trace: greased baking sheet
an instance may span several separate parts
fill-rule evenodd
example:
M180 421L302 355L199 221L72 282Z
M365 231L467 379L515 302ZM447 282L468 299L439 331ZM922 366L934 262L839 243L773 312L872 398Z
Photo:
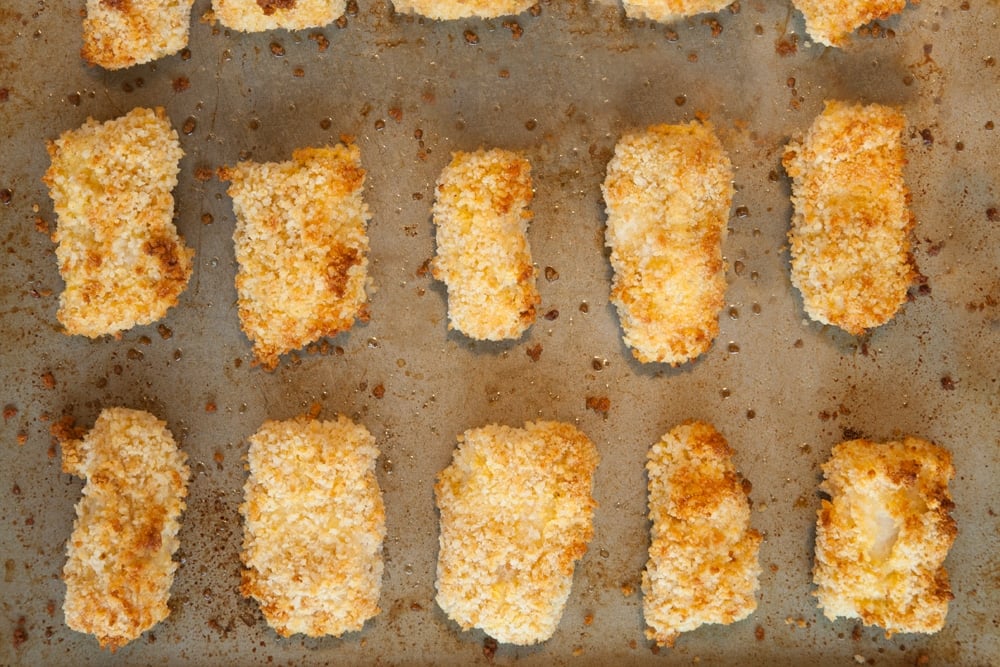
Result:
M86 66L79 58L82 1L6 0L0 8L0 172L2 369L0 663L29 665L158 664L691 664L997 664L1000 660L1000 506L998 416L1000 140L1000 34L996 1L927 0L859 35L842 51L808 44L800 15L784 2L743 1L727 10L667 26L623 19L619 7L574 1L541 3L539 16L437 23L395 14L380 0L352 8L343 27L243 35L201 19L209 2L195 2L189 52L116 73ZM493 421L519 425L537 417L574 422L596 442L603 459L596 476L594 538L576 573L572 595L555 637L540 646L485 648L482 632L461 632L432 601L438 525L431 486L449 461L458 432ZM361 631L338 639L279 638L265 625L255 603L239 597L240 502L247 439L266 418L290 418L316 404L328 418L342 411L371 429L382 451L377 470L388 513L382 612ZM138 106L164 105L186 150L176 194L178 229L198 254L189 288L162 322L96 341L63 335L54 317L61 285L50 240L55 215L40 177L48 165L44 142L92 117L105 121ZM737 191L724 250L729 284L720 335L706 356L679 368L635 363L622 343L610 293L600 185L616 139L629 128L710 117L734 164ZM289 356L273 374L255 367L235 309L232 208L215 168L242 159L283 160L297 147L335 142L343 133L357 139L368 176L364 194L371 208L371 319L315 350ZM917 223L913 251L922 279L894 321L859 339L806 320L788 271L789 183L779 163L784 142L805 128L830 98L901 105L908 117L906 173ZM48 427L65 412L89 428L103 406L145 408L165 420L189 456L193 472L168 620L113 655L63 625L60 571L82 481L64 474ZM881 440L914 433L951 449L957 471L952 487L960 533L947 561L955 594L944 630L934 636L884 635L851 620L827 621L816 608L810 580L819 469L834 444L855 434ZM669 428L688 417L710 420L730 439L738 467L752 483L753 525L764 534L760 602L755 615L731 626L705 626L657 653L644 638L639 586L648 543L643 465L648 447ZM446 293L425 271L434 248L430 214L434 181L452 151L481 146L520 148L531 159L536 192L529 238L540 275L541 317L519 342L478 343L446 330ZM608 398L606 415L586 407L587 398Z

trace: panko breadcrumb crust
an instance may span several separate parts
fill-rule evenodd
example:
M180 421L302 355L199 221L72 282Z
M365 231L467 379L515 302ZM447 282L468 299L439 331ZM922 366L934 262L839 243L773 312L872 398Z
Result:
M885 19L904 10L907 0L793 0L793 4L804 16L806 29L811 39L821 44L829 46L842 47L848 43L850 34L858 28L875 20Z
M437 602L443 611L465 630L477 626L499 642L526 645L544 641L553 635L569 595L576 561L585 554L592 532L592 514L596 504L591 495L593 475L599 459L596 448L586 436L571 425L555 422L529 422L523 430L494 424L462 433L452 463L439 475L434 494L440 511L440 546L437 568Z
M909 234L915 223L908 207L910 195L903 181L904 152L901 140L907 122L901 111L882 105L851 105L837 101L827 101L823 113L818 116L803 139L788 142L782 163L791 179L794 213L789 234L792 284L801 292L806 312L816 321L837 326L856 336L891 319L906 300L908 289L916 275L911 258Z
M704 13L712 13L721 11L734 0L624 0L623 4L626 15L631 18L644 19L666 23L674 22L684 18Z
M617 144L602 189L607 209L606 245L611 249L610 262L614 271L611 298L618 311L626 342L639 362L664 362L677 366L706 352L719 331L718 314L724 305L725 279L722 249L733 193L731 163L710 124L693 122L685 125L655 125L642 132L625 134Z
M354 145L297 149L290 161L266 163L240 162L236 167L219 169L220 179L230 181L229 191L237 220L233 237L239 267L236 277L239 317L244 331L253 344L256 360L269 371L277 366L280 355L350 328L356 319L367 320L368 208L361 196L366 172L360 167L360 150Z
M936 444L908 436L901 441L878 443L863 439L844 442L834 447L830 460L821 467L825 478L819 489L830 496L818 512L814 576L817 600L826 618L859 617L865 625L882 626L888 633L935 633L944 627L949 602L953 597L943 563L957 535L957 525L950 513L954 506L947 486L954 473L950 452Z
M526 235L528 223L532 216L528 206L533 196L529 161L518 153L501 149L481 150L472 153L456 152L438 179L432 214L436 229L437 254L432 263L432 275L447 285L449 326L472 338L483 340L517 339L534 322L540 297L536 285L536 273Z
M733 452L724 437L712 426L704 422L690 421L675 427L650 449L647 463L649 516L652 526L648 563L642 579L644 617L648 626L645 634L659 645L672 646L680 633L690 631L706 623L728 624L746 617L756 609L761 568L757 557L762 536L750 527L750 506L743 478L736 472L731 459Z
M46 146L52 162L43 179L50 192L58 219L54 237L59 271L65 283L57 316L67 333L95 337L112 334L161 319L187 286L191 274L194 251L185 246L173 223L174 205L172 191L176 184L182 152L177 135L162 108L137 108L122 117L102 123L90 118L79 129L66 132Z
M213 0L213 14L222 24L228 28L244 32L260 32L280 29L295 30L326 26L342 16L346 8L346 0Z
M341 415L334 421L322 421L305 416L290 420L266 422L249 441L249 476L244 487L245 501L240 508L244 523L242 595L256 599L268 624L284 637L299 633L315 637L361 630L366 620L377 615L383 569L382 548L385 532L384 507L374 468L379 452L368 430Z
M190 17L193 0L86 0L86 17L83 22L83 45L81 51L82 57L92 64L113 70L149 62L178 52L188 44Z
M62 573L67 589L63 607L67 626L95 636L103 648L119 649L168 616L169 593L178 563L171 559L178 547L179 517L184 508L190 471L186 463L186 454L179 450L165 424L147 412L122 408L103 409L93 428L80 439L62 440L62 471L87 479L77 506L73 532L67 544L68 558Z
M538 0L393 0L394 10L400 13L416 13L437 20L450 20L475 17L486 18L498 18L503 16L520 14L537 4Z

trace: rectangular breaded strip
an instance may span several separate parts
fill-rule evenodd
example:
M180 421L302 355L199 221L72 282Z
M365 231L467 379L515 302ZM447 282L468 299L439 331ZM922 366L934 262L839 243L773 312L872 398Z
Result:
M538 0L393 0L392 4L396 12L403 13L415 13L437 20L450 20L475 17L486 18L498 18L504 16L520 14L538 3Z
M528 223L532 216L528 206L533 196L529 161L517 153L499 149L470 153L456 152L438 179L433 214L436 231L437 253L432 265L433 276L447 285L449 326L475 339L486 340L516 339L534 322L540 298L536 286L536 275L526 234Z
M340 415L336 421L323 421L304 416L286 421L266 421L249 442L249 477L244 487L245 501L239 508L244 521L242 594L256 599L268 624L284 637L299 633L314 637L360 630L367 619L377 616L383 569L382 546L385 535L385 518L382 498L374 470L379 451L367 429Z
M673 646L678 635L708 623L728 624L746 617L756 609L761 568L757 557L762 536L750 527L749 484L736 472L731 459L733 452L723 436L706 422L690 421L675 427L650 449L647 461L649 517L652 522L652 536L647 567L642 580L644 616L648 627L645 634L659 645Z
M346 0L213 0L213 14L227 28L245 32L259 32L279 29L298 30L328 25L344 15L346 7Z
M593 475L598 462L597 450L586 436L571 425L555 422L529 422L523 430L494 424L462 433L452 463L439 476L434 490L440 513L440 547L437 566L436 601L445 613L465 630L477 626L499 642L525 645L544 641L553 635L569 595L576 561L585 554L592 532L592 514L596 504L591 495Z
M626 15L631 18L644 19L666 23L674 22L684 18L704 13L712 13L720 11L730 4L733 0L623 0L623 4Z
M83 22L83 45L81 51L82 57L92 64L113 70L149 62L178 52L188 44L190 16L193 0L86 0L86 17Z
M850 34L858 28L875 20L884 19L903 11L906 5L906 0L793 0L793 4L804 16L806 30L813 41L829 46L842 47L849 41Z
M640 362L663 362L676 365L695 358L707 350L718 333L718 313L724 305L725 280L722 250L733 193L731 163L710 124L694 122L684 125L655 125L642 132L626 134L617 144L602 187L607 210L606 244L611 250L610 262L614 271L611 300L616 305L627 344Z
M176 184L182 152L177 135L162 109L135 108L125 116L103 123L90 119L80 128L63 134L47 144L52 163L42 179L48 186L58 220L53 240L57 242L56 255L65 286L57 316L67 333L96 337L112 334L161 319L186 287L191 274L194 251L185 246L173 223L174 205L172 191Z
M903 180L904 151L900 140L907 121L900 111L880 105L852 105L830 100L802 140L789 142L782 161L792 181L794 213L789 234L792 284L801 292L806 312L817 322L835 325L857 336L890 320L907 298L907 291L915 275L910 254L909 234L915 222L908 208L909 194Z
M68 559L62 572L67 591L63 607L67 626L75 630L95 635L103 648L119 649L168 616L169 593L178 564L171 558L178 547L179 517L184 508L190 471L186 463L186 454L179 450L165 423L144 411L110 407L102 411L93 428L82 438L62 441L63 471L87 479L77 506L73 532L67 544Z
M889 634L900 632L934 633L944 626L949 602L953 597L943 563L957 534L957 526L950 513L954 506L947 485L955 473L948 450L919 438L907 437L902 440L882 444L864 440L846 441L834 447L829 461L822 466L825 478L819 489L830 496L818 512L814 577L818 602L827 618L860 617L864 624L880 626Z
M365 177L357 146L339 144L333 147L296 149L291 161L276 163L241 162L234 168L220 168L220 179L232 181L228 189L237 219L233 238L239 267L236 278L239 314L243 330L252 342L257 360L267 369L274 369L280 355L350 328L356 319L367 320L368 208L361 196Z

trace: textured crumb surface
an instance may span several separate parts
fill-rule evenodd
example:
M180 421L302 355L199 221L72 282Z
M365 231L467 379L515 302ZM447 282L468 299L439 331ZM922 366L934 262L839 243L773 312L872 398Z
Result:
M625 134L617 144L602 189L607 209L606 245L611 249L610 261L614 271L611 299L617 308L626 343L640 362L664 362L676 365L695 358L707 350L718 333L718 314L724 304L725 280L722 249L733 193L731 163L710 125L694 122L684 125L656 125L643 132Z
M253 344L255 356L265 368L274 369L281 354L350 328L356 319L367 320L368 210L361 196L366 172L360 167L360 152L356 145L298 149L290 161L275 163L240 162L236 167L220 169L220 178L231 181L229 190L237 220L234 237L239 268L236 276L239 316L244 331Z
M905 161L901 138L907 122L901 111L881 105L852 105L830 100L801 141L792 140L786 147L783 162L792 183L793 220L789 234L792 283L800 290L807 313L813 320L838 326L856 336L891 319L905 301L915 274L910 255L909 233L914 223L908 207L909 193L903 181L902 169Z
M109 69L119 69L152 61L178 52L188 44L190 17L193 0L86 0L86 17L83 22L83 46L81 52L82 57L92 64Z
M213 0L213 14L225 27L244 32L259 32L279 29L296 30L324 26L333 22L344 14L347 0Z
M866 440L846 441L834 447L830 460L822 466L825 478L819 489L831 497L823 502L818 514L814 576L818 601L827 619L842 617L860 618L864 624L880 626L889 633L905 632L934 633L944 627L949 602L953 597L943 563L957 534L957 526L950 513L954 506L947 486L954 473L950 454L946 449L921 439L907 437L901 441L877 443Z
M596 504L591 495L592 479L598 460L597 450L587 437L571 425L554 422L529 422L524 429L493 425L470 430L461 435L451 465L440 474L434 491L440 512L440 546L437 569L436 600L445 613L464 629L478 627L501 643L532 644L546 640L554 633L569 595L576 561L585 554L592 532L592 514Z
M249 471L241 512L244 522L242 594L256 599L268 624L283 636L301 633L309 636L338 635L361 629L367 619L377 616L383 569L382 546L385 535L385 517L381 492L373 469L379 451L367 429L340 415L336 421L323 421L304 416L289 421L268 421L250 438Z
M66 132L47 145L51 163L43 179L49 189L59 221L54 235L59 271L65 283L57 316L67 333L95 337L112 334L161 319L186 287L191 274L193 251L185 246L172 221L174 206L172 191L176 184L182 152L177 135L162 109L136 108L123 117L102 123L90 119L79 129Z
M538 0L392 0L395 11L402 13L416 13L436 20L449 20L474 17L487 18L495 18L522 13L536 4Z
M807 33L815 41L828 46L843 47L849 40L850 34L858 28L875 20L887 18L902 11L906 5L906 0L794 0L793 4L804 15Z
M646 19L659 22L670 23L691 16L703 13L717 12L731 4L732 0L624 0L623 4L626 15L631 18Z
M71 629L95 635L102 646L114 650L130 642L168 616L169 592L178 563L171 559L178 546L179 517L185 506L189 473L185 454L179 450L165 423L146 412L122 408L103 409L93 428L82 438L62 441L62 471L87 479L76 508L77 517L67 547L68 558L63 571L67 594L63 605L66 623Z
M761 535L750 527L750 507L744 481L733 466L731 449L723 436L707 423L693 421L675 427L650 449L647 462L649 515L652 525L649 559L642 581L644 617L648 626L647 637L660 645L672 646L678 635L708 623L728 624L746 617L756 609L760 570L758 558Z
M436 231L437 253L432 266L433 276L447 285L449 326L475 339L497 340L518 338L534 322L540 298L536 286L536 276L526 235L528 223L532 216L527 207L533 196L529 162L518 153L499 149L471 153L457 152L438 179L433 214Z

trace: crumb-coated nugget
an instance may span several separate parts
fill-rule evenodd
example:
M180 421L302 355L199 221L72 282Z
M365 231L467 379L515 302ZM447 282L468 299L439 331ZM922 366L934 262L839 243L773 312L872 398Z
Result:
M722 247L733 194L731 163L710 124L694 122L684 125L655 125L642 132L626 134L617 144L602 187L607 210L606 244L611 250L610 262L614 271L611 300L616 305L627 344L640 362L663 362L676 365L695 358L707 350L719 331L718 314L724 305L725 281Z
M244 32L259 32L279 29L296 30L324 26L333 22L344 14L346 7L346 0L213 0L213 14L225 27Z
M529 422L523 430L494 424L462 433L452 462L439 476L434 490L440 513L440 545L437 568L437 602L444 612L464 629L478 627L500 642L525 645L544 641L553 635L569 595L576 561L585 554L592 532L592 514L596 504L591 495L592 479L599 458L594 444L572 425L555 422Z
M474 17L487 18L495 18L522 13L537 4L538 0L392 0L395 11L402 13L415 13L437 20L449 20Z
M949 602L953 597L943 563L957 534L957 526L950 513L954 506L947 486L954 473L950 453L944 448L918 438L907 437L900 441L877 443L862 439L844 442L834 447L829 461L822 466L825 478L819 489L830 496L818 512L814 574L818 603L827 618L860 617L864 624L880 626L889 634L900 632L935 633L944 626Z
M517 153L499 149L471 153L457 152L438 179L433 214L436 231L437 253L432 265L433 276L447 285L449 326L475 339L497 340L518 338L534 321L540 299L536 286L536 270L533 265L526 233L532 214L527 207L533 196L529 161Z
M103 648L119 649L168 616L169 593L178 563L171 559L178 547L179 517L184 508L190 471L186 463L186 454L179 450L165 424L147 412L122 408L103 409L93 428L80 439L71 438L61 441L63 471L87 479L77 506L73 532L67 544L68 559L62 572L67 591L63 607L67 626L75 630L95 635Z
M704 13L711 13L720 11L730 4L734 0L624 0L623 4L626 15L631 18L646 19L659 22L667 23L676 21L686 17Z
M361 196L366 172L360 167L360 152L356 145L295 150L291 161L276 163L240 162L236 167L220 169L220 179L232 181L227 191L232 198L237 221L233 237L239 266L236 278L239 315L243 329L253 344L256 358L268 370L277 366L280 355L350 328L356 319L367 320L368 208Z
M804 15L806 30L813 41L829 46L842 47L848 42L850 34L858 28L872 21L887 18L902 11L906 5L906 0L793 0L793 4Z
M900 137L907 123L901 111L881 105L852 105L830 100L803 139L789 142L782 161L792 181L793 218L789 234L792 283L799 289L808 315L818 322L835 325L856 336L891 319L906 299L907 291L915 275L910 254L909 234L915 222L908 208L909 193L903 181L904 153Z
M642 579L643 605L647 637L660 645L672 646L678 635L708 623L728 624L746 617L756 609L760 570L758 558L761 535L750 527L750 507L743 478L736 472L731 459L733 452L724 437L712 425L692 420L675 427L650 449L647 461L649 517L652 522L652 537L648 563Z
M374 468L379 452L368 430L340 415L336 421L323 421L304 416L286 421L266 421L249 442L249 477L244 487L245 501L239 508L244 521L242 594L256 599L268 624L284 637L299 633L314 637L360 630L367 619L377 616L383 569L382 546L385 535L384 507Z
M86 0L86 17L83 22L83 45L81 51L82 57L92 64L108 69L120 69L152 61L178 52L188 44L190 17L193 0Z
M191 274L194 251L185 246L173 223L174 205L172 191L176 184L182 152L177 135L162 109L135 108L126 115L102 124L90 118L81 128L64 133L47 146L52 163L43 178L49 189L59 221L54 235L59 271L65 283L57 316L67 333L95 337L115 333L162 318L186 287Z

